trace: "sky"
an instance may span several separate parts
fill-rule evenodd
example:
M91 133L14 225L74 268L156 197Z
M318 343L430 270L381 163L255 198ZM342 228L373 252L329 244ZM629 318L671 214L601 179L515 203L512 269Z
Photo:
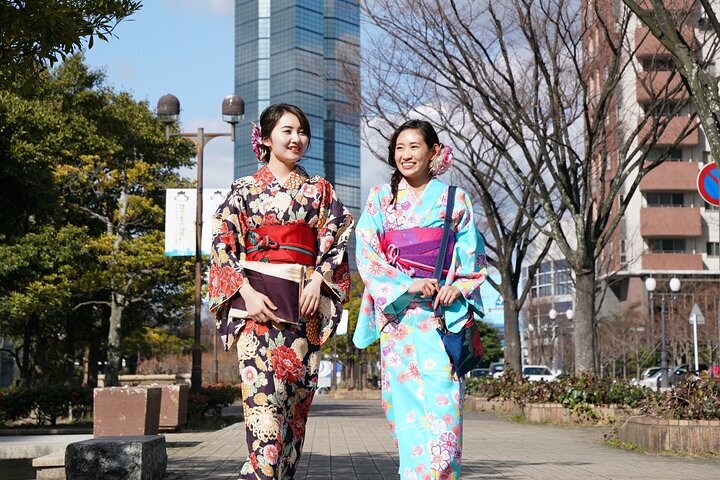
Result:
M116 37L107 42L99 41L85 53L86 61L92 68L105 70L107 83L118 90L129 91L138 100L147 100L154 111L160 96L172 92L181 102L180 121L184 132L195 132L200 126L207 132L229 132L229 126L221 119L221 105L223 97L234 92L234 0L145 0L140 11L118 25L114 32ZM208 189L228 188L233 180L233 157L232 144L229 138L222 137L211 140L205 148L204 187ZM361 194L364 201L371 186L388 181L391 172L385 164L374 158L368 149L362 148L362 165ZM498 294L486 282L483 288L488 320L495 325L502 324L502 308L496 304ZM180 171L185 177L196 178L196 171L194 167ZM240 126L237 135L250 134L249 122L245 132Z
M140 11L117 26L109 42L96 42L92 49L85 51L86 60L91 67L105 71L107 83L119 90L129 91L137 100L147 100L154 111L159 98L166 93L173 93L181 102L180 120L183 132L196 132L201 126L207 132L229 132L229 127L221 118L221 102L226 95L233 93L234 85L234 0L145 0ZM204 188L228 188L233 179L232 142L222 137L211 140L204 149ZM370 187L389 179L389 171L378 167L377 160L365 156L363 163L362 196L364 200ZM248 128L238 127L237 135L250 134L249 122L254 119L245 119ZM196 179L195 167L182 170L183 175Z

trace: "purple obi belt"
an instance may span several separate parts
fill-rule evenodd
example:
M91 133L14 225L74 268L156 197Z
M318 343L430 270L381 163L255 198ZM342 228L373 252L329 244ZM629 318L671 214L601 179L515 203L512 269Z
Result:
M380 245L389 263L407 275L418 278L432 278L444 228L438 227L420 227L408 229L402 229L385 232L380 241ZM443 266L443 277L447 272L451 263L454 249L455 237L454 231L450 230L450 234L447 252Z

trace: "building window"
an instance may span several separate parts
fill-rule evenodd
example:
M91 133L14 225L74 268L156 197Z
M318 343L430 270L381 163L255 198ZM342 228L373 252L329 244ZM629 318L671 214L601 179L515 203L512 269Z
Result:
M683 158L682 149L676 148L668 151L666 148L652 148L647 151L646 159L650 161L656 160L662 157L664 157L666 161L681 161Z
M642 61L643 71L671 71L675 69L674 61L672 59L656 58L651 59Z
M627 261L626 250L626 240L621 238L620 243L620 261L621 265L625 265Z
M686 239L682 238L659 238L649 240L649 248L652 253L682 253L686 252Z
M654 116L658 115L671 117L683 115L683 109L681 104L674 102L662 102L659 104L649 104L643 105L643 109L645 114Z
M648 207L681 207L685 206L684 197L684 193L673 193L659 192L657 193L647 193L646 198Z
M720 242L708 242L706 245L706 252L708 256L720 256Z

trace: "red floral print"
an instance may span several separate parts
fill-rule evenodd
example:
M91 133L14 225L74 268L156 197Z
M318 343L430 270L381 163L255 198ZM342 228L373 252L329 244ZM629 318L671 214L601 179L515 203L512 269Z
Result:
M274 374L279 380L295 382L304 374L305 368L302 364L302 362L295 351L285 345L281 345L271 350L271 351Z

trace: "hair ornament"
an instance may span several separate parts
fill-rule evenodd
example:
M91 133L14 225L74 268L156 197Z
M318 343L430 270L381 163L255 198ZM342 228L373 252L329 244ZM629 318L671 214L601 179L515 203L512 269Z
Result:
M253 151L255 155L259 161L263 161L263 154L262 141L261 128L253 122L251 122L253 126L251 134L251 143Z
M452 167L453 159L453 148L450 146L441 144L441 148L440 152L437 157L431 160L429 167L431 175L435 177L439 176L445 173Z

